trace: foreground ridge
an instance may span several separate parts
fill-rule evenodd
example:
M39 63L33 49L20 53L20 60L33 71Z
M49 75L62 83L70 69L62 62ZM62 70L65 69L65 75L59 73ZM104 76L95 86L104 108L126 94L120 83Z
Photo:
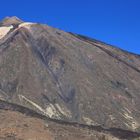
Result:
M125 130L117 128L104 128L101 126L94 126L90 125L80 124L76 122L69 122L61 120L53 119L46 117L46 116L36 112L32 110L27 108L20 105L15 104L11 103L1 100L0 101L0 109L5 110L16 111L26 115L29 116L45 120L50 121L61 124L62 125L66 125L70 126L79 127L83 129L87 129L96 131L106 133L108 133L116 137L121 139L136 138L140 137L140 133L136 132L128 131L130 130Z

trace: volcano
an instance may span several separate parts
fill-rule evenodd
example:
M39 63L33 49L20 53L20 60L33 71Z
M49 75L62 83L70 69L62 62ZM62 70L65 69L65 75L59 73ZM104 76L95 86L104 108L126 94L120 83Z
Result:
M53 139L58 140L71 140L69 139L77 140L84 139L82 140L127 139L132 139L140 137L140 56L126 51L95 39L74 33L64 31L42 24L29 22L25 22L16 17L7 17L0 22L0 117L2 123L0 126L0 135L3 139L6 138L12 137L18 140L18 137L25 139L34 139L38 132L37 140L49 140ZM30 133L26 135L23 135L28 129L30 129Z

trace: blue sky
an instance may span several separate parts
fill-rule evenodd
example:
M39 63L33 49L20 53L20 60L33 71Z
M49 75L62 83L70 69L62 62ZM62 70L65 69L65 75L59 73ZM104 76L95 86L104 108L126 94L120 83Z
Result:
M16 16L26 21L30 21L34 22L45 23L54 27L65 30L65 31L69 31L89 36L96 39L103 41L134 53L140 54L140 0L4 0L0 2L0 19L1 19L7 16Z

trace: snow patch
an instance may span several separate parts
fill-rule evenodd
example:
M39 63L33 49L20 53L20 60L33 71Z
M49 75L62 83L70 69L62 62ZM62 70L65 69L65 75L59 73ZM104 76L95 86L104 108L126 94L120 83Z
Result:
M134 130L138 128L140 125L139 124L132 115L131 111L129 109L125 108L121 110L124 112L122 113L121 113L123 117L127 120L127 124L126 122L125 124Z
M30 100L24 96L23 95L19 95L19 98L22 103L23 101L23 100L29 103L33 106L35 107L45 115L51 118L55 116L58 117L59 117L57 114L56 110L53 105L49 104L51 105L47 105L49 106L45 109L44 109L40 106L34 102Z
M0 39L1 39L5 36L6 36L9 31L14 28L12 24L11 26L4 26L0 27ZM18 29L17 27L14 31L18 30L19 28L23 27L27 29L30 29L31 25L36 24L34 23L29 22L26 22L19 24Z
M19 95L19 98L22 103L23 101L24 100L29 103L33 106L37 108L38 110L42 112L46 115L46 113L42 107L41 107L37 104L30 100L24 96L23 95Z
M58 115L56 108L55 110L55 107L51 104L49 104L45 111L47 115L51 118L59 118L60 119L59 113Z
M61 116L59 112L58 112L53 104L49 104L47 107L47 108L44 109L40 106L34 102L22 95L18 95L21 102L25 101L26 102L27 102L31 105L33 106L40 111L45 115L51 118L54 118L61 119Z
M0 39L1 39L5 36L6 36L9 31L13 28L12 24L11 26L7 27L6 26L0 27Z
M19 28L24 27L28 29L30 29L30 26L35 23L28 22L24 22L25 23L21 23L19 26Z

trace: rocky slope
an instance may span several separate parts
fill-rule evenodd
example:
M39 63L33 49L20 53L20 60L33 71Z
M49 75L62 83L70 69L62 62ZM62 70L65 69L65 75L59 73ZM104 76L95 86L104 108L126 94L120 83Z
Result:
M121 139L130 140L134 139L136 140L140 137L140 133L130 131L116 128L110 128L108 129L101 126L96 126L80 124L76 122L70 122L62 120L52 119L38 113L37 112L22 106L4 101L1 100L0 105L0 119L1 123L0 128L0 139L11 140L35 140L33 139L41 140L72 140L70 139L77 140L81 139L88 140L117 140Z
M0 111L0 119L2 122L0 126L0 140L78 140L82 139L87 140L92 140L96 139L100 140L104 139L109 140L118 140L118 139L108 134L98 132L84 129L76 128L78 127L67 126L59 124L52 123L35 118L30 117L16 112L6 111Z
M99 126L106 129L114 128L136 132L140 133L140 56L133 54L127 52L104 43L84 36L66 32L41 24L24 22L14 16L10 18L7 18L0 22L0 96L1 102L4 101L20 105L35 111L38 113L50 118L70 122L75 122L79 124Z

